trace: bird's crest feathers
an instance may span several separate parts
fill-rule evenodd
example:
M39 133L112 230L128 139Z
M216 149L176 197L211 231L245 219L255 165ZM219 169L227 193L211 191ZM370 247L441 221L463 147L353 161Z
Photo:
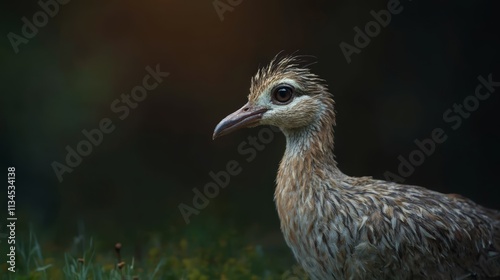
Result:
M310 61L311 56L297 55L282 55L280 53L274 57L268 65L259 69L256 74L252 77L250 90L249 101L256 100L263 91L271 85L278 81L286 78L294 80L300 85L304 87L303 91L313 94L327 91L327 87L325 81L315 74L310 71L309 66L316 63L316 61Z

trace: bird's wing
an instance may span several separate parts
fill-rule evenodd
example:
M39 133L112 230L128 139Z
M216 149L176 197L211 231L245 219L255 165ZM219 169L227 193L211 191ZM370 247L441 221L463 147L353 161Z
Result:
M477 263L478 270L482 272L482 275L490 277L500 277L500 211L484 207L475 203L471 200L461 195L457 194L447 194L446 196L460 204L469 206L473 208L478 210L476 211L488 217L491 224L492 231L490 233L489 245L486 249L483 254L479 256L479 259Z
M500 212L485 208L464 197L455 194L447 195L416 186L404 185L364 177L349 179L349 184L353 186L351 192L353 199L362 200L358 212L371 213L366 223L372 223L372 227L377 228L382 231L375 235L387 239L398 255L409 258L414 258L415 262L427 263L434 263L436 270L444 268L454 275L474 275L491 277L500 275Z

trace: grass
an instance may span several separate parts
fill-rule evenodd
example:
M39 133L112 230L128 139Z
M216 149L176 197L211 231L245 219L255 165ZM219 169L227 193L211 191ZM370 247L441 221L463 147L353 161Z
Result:
M29 230L28 238L17 240L16 269L15 273L8 272L6 263L0 266L0 279L13 280L37 279L48 280L58 279L85 280L89 279L106 280L167 279L205 280L214 279L226 280L239 279L264 280L277 279L290 280L307 279L303 271L290 260L290 252L285 252L284 256L272 251L268 252L261 246L249 243L246 239L238 236L238 232L231 230L214 235L197 232L186 233L164 242L165 235L155 233L150 234L147 244L143 246L117 243L113 245L96 242L93 238L87 240L85 235L79 234L65 252L54 250L40 244L33 230ZM49 248L45 254L41 248Z

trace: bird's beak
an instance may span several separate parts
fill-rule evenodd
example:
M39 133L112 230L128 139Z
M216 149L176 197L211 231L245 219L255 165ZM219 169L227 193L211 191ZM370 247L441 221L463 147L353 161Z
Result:
M244 106L226 117L221 121L219 123L216 127L213 134L213 139L224 135L232 132L238 129L246 127L251 127L257 125L261 119L263 114L268 110L261 107L257 107L246 103Z

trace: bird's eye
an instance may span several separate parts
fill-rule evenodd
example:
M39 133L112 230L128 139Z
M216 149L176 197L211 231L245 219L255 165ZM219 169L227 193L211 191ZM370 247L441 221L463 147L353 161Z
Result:
M273 99L276 103L285 104L291 101L293 94L293 90L291 87L287 86L280 86L276 88L273 93Z

